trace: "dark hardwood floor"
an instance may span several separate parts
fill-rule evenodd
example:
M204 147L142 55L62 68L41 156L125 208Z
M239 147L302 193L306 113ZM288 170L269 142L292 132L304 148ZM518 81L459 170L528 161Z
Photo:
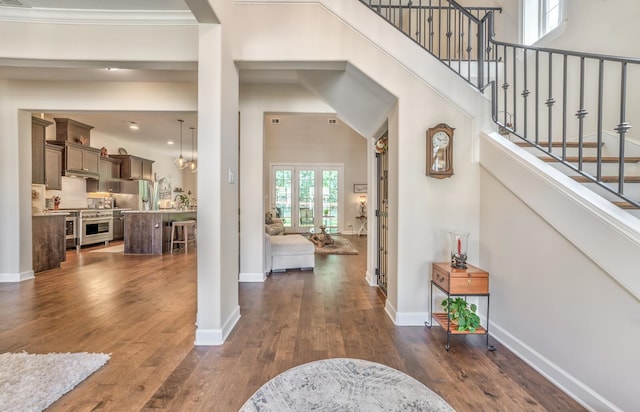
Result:
M384 298L364 281L366 237L349 236L362 254L346 256L316 256L315 272L290 271L273 275L264 283L243 283L238 286L242 317L224 345L216 347L194 347L196 300L196 256L194 252L160 256L129 256L111 253L92 253L96 248L67 253L68 258L61 268L41 273L33 280L17 284L0 284L0 352L102 352L112 354L106 365L53 405L49 411L236 411L261 385L281 372L300 364L325 358L340 357L360 358L389 365L414 377L439 394L458 411L574 411L585 410L497 342L495 352L487 352L482 336L454 337L449 353L444 348L446 336L442 328L396 327L384 312Z

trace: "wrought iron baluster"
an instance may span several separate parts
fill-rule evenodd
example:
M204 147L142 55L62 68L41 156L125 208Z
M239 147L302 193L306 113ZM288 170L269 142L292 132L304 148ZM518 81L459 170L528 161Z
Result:
M429 49L433 54L433 38L434 34L433 21L433 9L431 8L432 4L432 0L429 0L429 16L428 20L429 30Z
M471 42L471 19L467 18L467 45L466 49L467 55L467 67L468 65L467 81L470 81L471 73L471 52L472 50L470 40Z
M527 139L528 127L527 123L528 111L528 97L530 93L528 89L528 81L527 77L528 67L527 60L528 50L524 48L523 53L524 53L523 60L524 64L523 71L523 78L524 88L521 94L523 98L523 136L525 140Z
M503 66L503 70L504 82L502 86L503 90L504 99L504 117L503 126L507 126L508 122L507 120L508 108L508 92L509 84L507 83L508 75L507 76L508 70L508 66L507 62L508 58L507 48L506 44L503 48L503 59L504 57Z
M579 123L578 126L578 168L581 172L583 168L583 149L584 127L584 119L588 113L585 109L584 104L585 92L584 88L585 74L585 58L581 56L580 63L580 81L579 90L580 88L579 104L580 108L576 114Z
M602 142L603 106L603 97L604 89L603 91L604 75L604 60L599 58L598 89L598 104L597 127L597 180L600 181L602 180L601 167L602 153L601 146Z
M620 103L620 122L615 130L619 133L619 175L618 192L623 195L624 192L624 187L625 143L625 138L626 132L632 127L626 120L626 105L627 63L623 62L621 65L621 80Z
M511 125L512 131L516 131L517 109L517 92L516 94L517 86L517 71L516 60L517 48L513 47L513 55L512 59L513 81L512 93L513 99L513 107L512 111L513 111L511 119Z
M553 131L553 106L555 103L553 96L553 68L552 70L553 62L553 53L548 53L548 98L545 103L548 108L548 150L551 154L552 151Z
M566 146L567 138L566 133L567 129L566 125L567 115L567 56L566 53L563 57L563 93L562 118L562 159L566 161Z
M447 21L446 34L447 40L446 38L447 46L447 60L450 67L451 65L451 38L452 34L451 27L451 5L449 2L449 6L447 8L447 13L446 19Z
M534 127L535 133L535 144L538 145L539 143L539 52L537 49L535 52L535 129Z

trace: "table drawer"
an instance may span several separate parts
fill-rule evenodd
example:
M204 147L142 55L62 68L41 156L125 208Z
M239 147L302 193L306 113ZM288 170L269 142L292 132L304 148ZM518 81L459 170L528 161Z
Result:
M449 292L451 294L488 294L488 278L479 278L469 277L467 278L453 278L448 282L450 287Z
M432 274L432 279L434 283L435 283L441 288L446 291L448 291L450 286L450 278L448 273L443 271L436 267L433 267Z

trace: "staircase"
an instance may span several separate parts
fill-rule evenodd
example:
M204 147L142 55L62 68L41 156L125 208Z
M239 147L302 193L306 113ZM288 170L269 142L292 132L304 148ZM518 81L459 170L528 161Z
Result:
M629 138L628 134L634 119L640 121L640 113L634 113L628 109L627 85L640 83L640 59L550 49L496 41L494 37L494 14L502 12L500 8L492 7L465 8L453 0L410 0L406 5L376 0L359 0L366 5L483 93L490 91L492 99L492 118L501 134L626 211L640 219L640 142Z

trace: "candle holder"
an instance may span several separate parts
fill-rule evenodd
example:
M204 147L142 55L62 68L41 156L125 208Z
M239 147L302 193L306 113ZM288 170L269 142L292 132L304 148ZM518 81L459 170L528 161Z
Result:
M470 234L467 232L450 232L451 244L450 243L451 263L451 267L455 268L459 268L466 269L467 267L466 263L467 261L468 239Z

